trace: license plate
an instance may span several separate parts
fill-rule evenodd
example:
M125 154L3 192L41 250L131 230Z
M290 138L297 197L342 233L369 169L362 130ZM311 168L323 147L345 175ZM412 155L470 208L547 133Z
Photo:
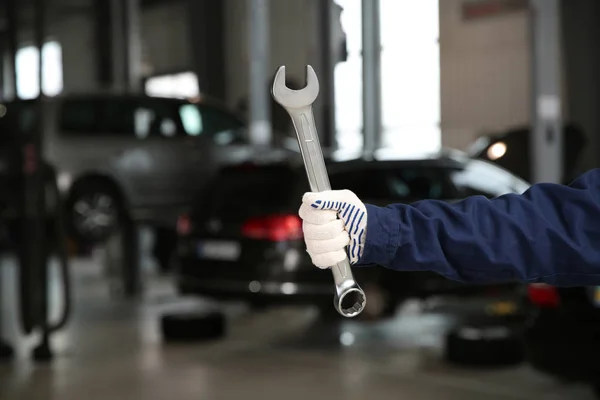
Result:
M236 242L226 241L202 241L197 243L197 254L198 258L227 261L236 261L239 257L241 250L240 244Z
M519 307L517 303L512 301L497 301L491 303L486 306L486 310L489 315L496 316L511 316L517 314L519 310Z

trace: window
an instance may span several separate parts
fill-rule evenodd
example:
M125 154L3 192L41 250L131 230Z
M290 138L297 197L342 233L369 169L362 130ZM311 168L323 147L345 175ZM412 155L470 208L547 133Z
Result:
M37 116L36 104L31 101L16 101L12 102L6 103L1 107L0 114L0 144L3 146L9 145L10 146L14 145L17 135L27 134L31 133L36 126Z
M439 124L441 120L440 70L439 27L439 0L380 0L381 26L381 63L382 143L384 148L406 149L407 152L435 152L441 149L441 133Z
M92 133L98 131L97 117L101 104L101 103L96 100L65 100L63 103L60 111L59 124L61 131L69 133Z
M134 132L136 137L142 139L148 137L150 133L150 128L155 116L151 109L145 108L136 108L134 111Z
M137 133L147 131L147 136L153 137L168 138L179 136L185 137L185 131L179 125L179 116L177 113L176 103L168 101L143 99L140 103L135 99L134 109L134 113L146 115L146 120L140 122L135 124L135 128L136 136L140 137Z
M197 115L188 108L185 109L187 121L183 121L184 117L182 113L183 107L179 109L184 127L186 123L193 128L196 128L193 132L201 131L193 134L197 136L199 134L212 137L215 144L221 145L248 144L247 134L245 124L234 115L212 106L202 105L193 105L198 108ZM200 129L196 127L200 123ZM186 132L190 132L186 127Z
M362 97L362 35L361 2L353 0L334 0L342 8L341 17L342 28L346 34L346 43L347 57L346 61L336 64L334 73L336 134L337 144L340 149L351 151L361 149L363 144L362 131L363 122Z
M528 186L523 181L509 172L484 161L472 160L467 165L464 170L458 171L452 174L452 179L457 188L461 191L461 196L482 195L491 198L505 194L515 192L523 192Z
M226 221L242 221L251 216L262 216L289 210L291 205L296 203L291 201L297 195L296 188L298 181L298 176L291 169L274 166L247 170L236 168L228 168L221 171L210 190L210 196L203 196L205 203L201 201L197 210L199 214L209 214L220 218ZM240 198L243 198L243 207L240 207Z
M208 134L215 134L219 132L244 128L244 123L233 115L225 112L217 108L208 106L200 106L205 128Z
M413 152L437 152L441 147L440 117L441 113L440 88L439 19L439 0L381 0L380 5L382 51L381 56L382 120L383 129L382 138L383 146ZM334 0L342 7L341 22L347 38L348 60L335 66L335 82L337 141L340 148L346 150L362 149L362 39L361 2L353 0Z
M139 139L154 138L172 138L196 136L210 136L215 143L220 145L241 144L248 143L243 122L233 115L216 108L172 100L144 97L116 97L94 99L84 98L71 98L63 102L60 118L61 131L73 134L82 134L99 133L105 135L122 135L134 137Z
M17 52L15 61L17 80L16 84L17 92L17 96L22 99L31 99L39 97L39 52L36 46L28 46L20 48ZM56 96L63 90L63 83L62 50L60 43L54 41L45 43L42 49L43 65L43 69L42 73L43 77L43 93L47 96Z
M428 167L401 167L393 165L384 168L379 167L354 171L342 172L331 175L331 184L334 189L348 189L356 193L358 197L372 201L393 202L416 201L424 199L433 199L450 200L456 198L456 192L452 186L444 169Z
M337 190L344 189L352 190L359 198L373 201L389 199L389 193L385 186L385 181L383 175L376 170L366 169L355 170L333 173L330 178L332 188Z
M425 167L407 167L409 168L390 169L386 174L386 185L390 193L391 199L398 200L402 200L441 199L447 200L455 198L455 192L449 182L445 170L441 168Z
M203 130L202 116L197 106L193 104L187 104L179 107L179 114L184 128L187 134L193 136L197 136L201 134Z
M108 97L100 99L72 98L64 101L60 115L60 126L62 131L71 134L88 135L92 133L98 133L104 135L118 135L135 137L142 139L153 137L159 137L168 138L176 136L184 131L180 126L180 120L177 113L177 103L131 98Z

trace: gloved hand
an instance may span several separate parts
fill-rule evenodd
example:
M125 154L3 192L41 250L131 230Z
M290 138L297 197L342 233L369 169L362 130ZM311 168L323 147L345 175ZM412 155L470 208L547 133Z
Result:
M304 238L308 252L314 265L323 269L328 268L343 260L347 254L351 264L356 264L363 253L366 233L367 216L366 207L353 192L346 190L333 190L318 193L310 192L304 194L302 204L299 211L299 215L303 221Z

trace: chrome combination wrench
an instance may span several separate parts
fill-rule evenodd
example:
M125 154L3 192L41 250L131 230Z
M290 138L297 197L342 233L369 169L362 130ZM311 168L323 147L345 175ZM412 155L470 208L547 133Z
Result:
M286 86L285 66L281 66L276 73L272 89L272 96L289 114L293 122L311 190L317 192L331 190L329 179L315 124L312 106L319 93L319 83L315 72L309 64L306 68L307 84L302 90L292 90ZM334 307L343 317L354 317L361 313L366 304L366 295L354 279L347 256L346 259L331 267L336 289L334 300Z

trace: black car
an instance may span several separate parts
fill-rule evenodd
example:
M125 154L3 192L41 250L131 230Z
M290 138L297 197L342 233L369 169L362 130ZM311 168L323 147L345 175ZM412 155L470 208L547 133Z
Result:
M302 238L302 224L297 214L303 193L309 190L303 163L284 162L265 165L249 164L226 168L216 178L211 188L195 205L190 215L181 216L179 223L179 241L177 263L178 286L182 293L203 295L219 299L243 299L259 305L270 302L297 301L321 305L326 310L332 310L333 283L330 271L320 270L312 265ZM327 162L332 189L351 189L365 202L378 205L402 202L408 203L424 199L436 199L454 201L468 195L481 195L493 197L506 193L525 191L529 187L527 183L501 168L480 160L472 160L465 157L438 156L438 157L407 160ZM368 298L367 307L363 315L377 317L391 314L399 302L410 297L422 297L449 292L471 292L475 288L448 280L436 274L420 272L399 274L384 268L354 268L355 277L365 291ZM500 287L513 286L512 282Z
M527 181L531 181L533 173L531 162L531 129L527 125L499 133L493 133L480 136L470 147L467 152L470 157L489 161L504 168ZM562 158L562 174L561 181L566 184L570 182L581 173L579 162L582 158L582 153L586 150L587 138L585 133L578 125L571 123L567 123L563 125L562 136L563 147Z
M594 386L597 397L600 398L600 364L597 358L600 353L600 287L558 288L544 284L531 284L528 291L530 302L535 306L533 315L528 324L525 334L525 345L531 365L538 370L556 377L564 381L572 381L589 383Z

